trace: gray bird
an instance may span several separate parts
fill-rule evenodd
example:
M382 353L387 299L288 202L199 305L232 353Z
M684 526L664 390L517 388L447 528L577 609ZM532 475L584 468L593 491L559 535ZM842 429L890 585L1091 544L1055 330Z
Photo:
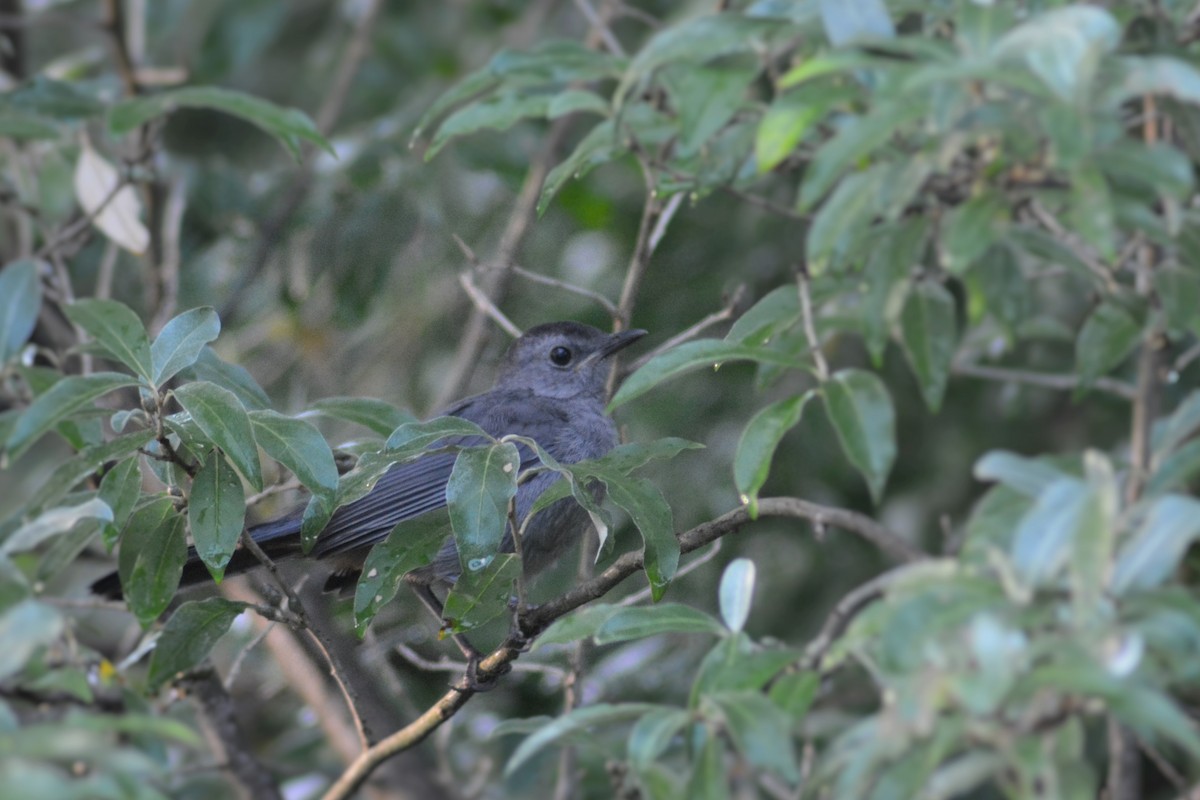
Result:
M454 416L469 420L496 438L511 434L532 438L559 462L568 464L603 456L617 444L616 426L604 413L610 357L646 334L642 329L609 334L576 322L557 322L535 326L515 341L508 350L493 388L452 405L437 416ZM366 496L337 509L319 536L308 557L334 560L341 571L330 580L330 588L350 583L356 576L346 565L360 565L372 546L385 539L397 523L446 506L446 488L457 454L443 451L391 467ZM540 511L527 525L521 543L524 570L529 576L548 566L569 549L589 521L586 512L573 498L565 498ZM427 606L440 617L441 605L432 587L452 585L462 570L453 538L448 538L433 562L405 576ZM300 556L300 512L251 528L250 535L273 560ZM516 498L516 519L523 520L543 491L556 480L556 474L543 471L519 486ZM182 578L183 586L208 581L207 570L192 548ZM119 599L122 590L115 572L92 584L95 593ZM226 574L235 574L259 565L253 555L240 548L229 563ZM537 463L536 455L521 445L522 469ZM514 552L511 529L503 538L501 552ZM449 439L441 444L465 443Z

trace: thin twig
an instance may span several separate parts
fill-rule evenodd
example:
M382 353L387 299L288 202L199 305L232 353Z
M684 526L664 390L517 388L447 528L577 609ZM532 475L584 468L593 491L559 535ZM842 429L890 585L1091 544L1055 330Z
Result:
M484 292L474 283L469 272L462 272L459 277L459 282L478 310L485 314L514 338L520 337L521 331L500 309L496 307Z
M625 370L626 373L631 373L662 353L693 339L712 327L733 318L744 300L747 290L744 284L738 286L728 299L723 308L709 314L688 328L672 337L632 362Z
M803 328L813 356L817 375L821 382L828 381L830 374L829 369L822 350L820 341L816 331L807 271L802 268L797 271L797 278L799 298L802 315Z
M589 0L573 0L575 5L587 20L591 28L604 44L607 49L613 54L621 57L625 57L625 51L607 23L592 6Z
M413 666L424 671L433 672L463 673L469 665L464 661L457 660L443 655L438 660L431 660L421 655L410 647L402 643L396 643L394 647L395 652ZM512 671L516 673L522 672L533 674L541 674L553 677L561 681L565 678L567 672L560 667L549 664L522 661L512 664Z
M1071 391L1079 387L1079 380L1077 376L1068 374L1050 374L1007 368L964 363L955 363L952 367L952 372L957 375L998 381L1019 383L1065 391ZM1132 401L1136 398L1137 390L1132 385L1115 379L1103 377L1091 384L1092 388Z
M708 551L690 562L678 570L671 582L676 582L713 559L719 554L722 548L722 539L717 539ZM642 589L622 599L617 605L626 606L637 605L644 602L652 597L652 587L648 585Z
M159 265L160 283L159 303L149 326L151 336L157 335L174 314L178 304L179 274L181 263L181 246L180 241L183 217L187 206L186 182L179 177L170 182L162 214L161 237L162 245Z

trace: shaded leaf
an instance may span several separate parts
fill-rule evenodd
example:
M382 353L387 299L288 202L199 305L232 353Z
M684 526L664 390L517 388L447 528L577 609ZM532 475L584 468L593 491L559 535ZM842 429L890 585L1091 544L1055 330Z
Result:
M19 416L9 435L6 445L13 459L17 458L40 437L66 418L103 395L120 388L136 385L136 380L125 374L102 372L84 376L69 376L62 379L36 398Z
M136 374L151 382L153 375L150 346L145 329L141 321L131 309L119 302L101 299L83 299L65 306L63 310L72 321L79 325L99 343L110 354Z
M1098 167L1087 163L1078 166L1072 171L1068 219L1072 229L1088 244L1109 261L1115 258L1117 249L1115 237L1117 230L1112 199L1107 181Z
M760 71L757 65L718 64L706 66L683 65L664 71L663 80L678 110L679 142L679 156L686 157L696 152L731 119L745 101L746 88Z
M627 512L641 534L644 544L644 569L649 582L653 599L658 602L677 570L680 554L679 544L675 535L671 509L657 488L646 479L628 476L620 478L607 474L603 478L611 500Z
M791 783L797 782L800 776L792 739L790 718L761 692L741 692L715 693L704 698L718 710L735 745L747 762L756 767L772 771Z
M691 714L685 710L668 707L662 707L646 712L634 725L628 740L627 751L629 761L637 768L643 768L652 764L666 751L672 741L691 720Z
M189 528L198 554L218 583L223 577L225 568L235 549L244 526L245 514L245 498L241 480L220 452L213 451L209 454L193 480L187 510Z
M749 421L738 443L733 465L735 484L743 503L749 506L752 517L756 516L758 493L768 477L772 460L784 435L799 423L806 405L815 395L815 390L809 390L800 395L783 399L762 409Z
M965 272L985 253L997 238L1008 219L1009 209L1004 197L994 191L986 191L978 194L966 202L950 210L944 217L941 223L940 250L941 261L947 271L958 274Z
M509 603L522 570L520 559L513 553L497 555L481 568L461 574L446 598L443 611L444 620L451 631L455 633L467 632L488 622L509 611Z
M220 359L210 347L204 347L196 361L187 371L193 375L195 379L212 382L233 392L247 409L260 409L270 407L271 403L265 392L244 367L226 362Z
M164 683L178 674L198 666L208 655L214 645L228 630L233 621L246 609L247 604L216 597L183 603L168 620L151 656L147 679L149 691L155 691Z
M487 566L498 552L508 523L509 502L516 494L521 458L516 446L511 441L463 449L459 452L446 488L446 501L462 568L467 572L475 572Z
M189 310L171 319L162 329L151 346L151 358L153 366L151 382L157 386L172 378L181 370L194 365L207 344L217 338L221 329L220 321L214 309L206 306Z
M161 496L141 507L131 515L122 533L118 564L121 585L127 602L143 628L149 627L168 606L178 587L187 554L183 517L175 509L170 496Z
M980 481L997 481L1033 498L1040 496L1047 488L1056 482L1070 476L1043 460L1028 458L1005 451L991 451L977 461L974 470L974 476Z
M1076 343L1076 369L1079 375L1080 390L1085 389L1123 361L1137 345L1141 328L1129 313L1113 303L1106 302L1097 306L1081 328Z
M902 102L880 102L865 116L848 120L838 130L836 135L823 145L817 152L805 173L798 204L800 210L811 208L833 185L848 168L879 148L902 126L923 116L926 110L921 104Z
M848 459L864 477L874 500L878 502L896 455L895 434L895 415L888 390L876 375L856 369L847 369L834 374L822 387L826 411Z
M372 398L350 397L329 397L315 402L310 406L313 412L354 423L367 428L383 437L387 437L401 425L417 422L414 416L386 402Z
M0 366L20 352L34 329L42 300L41 286L38 274L44 263L26 258L8 263L0 271Z
M367 626L382 606L394 598L405 573L432 562L450 533L449 519L445 507L397 524L385 539L371 549L362 567L362 573L356 588L354 603L355 628L360 637L364 634Z
M219 447L250 485L257 491L262 491L263 481L255 436L248 414L234 393L208 381L197 381L177 387L173 392L176 399L213 444Z
M34 549L50 538L66 533L76 526L81 520L92 519L111 522L113 518L113 513L108 504L97 497L75 506L54 508L43 512L34 519L24 524L0 542L0 556L5 556Z
M50 606L32 599L25 599L11 606L0 615L0 666L0 681L20 672L38 651L58 639L64 628L62 617L58 611Z
M482 441L492 440L490 436L474 423L459 417L445 416L422 422L403 423L388 437L386 448L392 451L401 451L405 454L417 453L446 438L455 436L468 437L480 437Z
M575 709L557 718L524 740L513 753L505 769L505 776L511 776L526 762L545 748L565 737L593 726L636 719L647 713L659 710L661 706L645 703L629 703L620 705L596 704Z
M115 543L120 529L133 511L141 495L142 477L138 456L131 456L123 459L104 474L99 487L98 498L103 501L111 508L112 522L104 527L104 538L106 547L110 550Z
M957 329L954 298L939 283L920 281L912 288L901 315L901 331L904 350L919 384L926 405L934 413L938 412L944 394L957 343Z
M722 635L727 631L719 621L708 614L686 605L678 603L662 603L652 606L634 606L620 609L606 620L595 633L596 644L610 644L669 633L704 633Z
M283 415L271 410L258 410L249 413L257 443L269 456L288 468L313 495L332 510L339 483L339 476L330 447L321 434L308 422ZM321 528L310 531L302 530L302 545L306 552L312 545Z
M1121 36L1121 27L1109 12L1097 6L1074 5L1047 11L1026 20L1003 36L993 48L993 55L1000 60L1023 62L1052 91L1062 100L1070 102L1082 96L1093 80L1102 55L1116 49Z
M1029 586L1041 586L1050 583L1067 563L1073 543L1081 528L1092 521L1092 507L1097 498L1085 483L1073 478L1061 478L1050 485L1037 499L1034 505L1021 521L1014 538L1012 552L1013 565L1019 577Z
M559 618L536 638L534 649L553 644L565 644L593 636L609 618L621 610L621 606L602 603L594 603L579 609L564 617Z
M425 154L425 160L429 161L453 138L478 132L487 129L499 131L505 131L521 120L534 117L541 118L547 117L552 97L548 94L530 94L520 89L500 93L469 104L450 115L438 128Z
M882 0L820 0L821 19L827 36L832 46L839 47L856 41L867 40L890 39L895 37L895 28Z

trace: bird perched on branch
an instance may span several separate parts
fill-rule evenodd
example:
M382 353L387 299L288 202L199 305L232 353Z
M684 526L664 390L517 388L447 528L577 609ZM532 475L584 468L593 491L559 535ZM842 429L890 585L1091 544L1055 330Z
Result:
M641 329L609 333L576 322L557 322L535 326L516 340L508 350L493 388L452 405L437 416L456 416L474 423L494 438L511 435L533 438L554 460L569 464L602 456L617 444L616 427L604 413L611 356L646 334ZM360 567L371 547L386 538L396 524L445 506L447 485L457 454L445 450L392 466L366 495L336 510L306 557L333 560L345 584L347 571ZM586 511L569 496L540 511L526 526L520 541L525 574L537 573L567 551L588 523ZM426 605L441 618L441 603L432 588L452 586L462 569L454 538L448 538L433 561L404 576ZM301 557L301 513L297 512L251 528L250 535L272 560ZM515 501L516 519L523 520L544 490L556 480L557 474L546 470L519 484ZM183 571L183 586L208 581L208 571L193 548ZM234 553L225 574L237 574L258 565L257 559L243 547ZM114 572L93 583L94 592L114 599L122 595L119 577ZM522 468L537 463L537 456L522 444ZM512 530L506 532L501 547L502 552L514 552ZM459 439L442 441L442 445L478 443Z

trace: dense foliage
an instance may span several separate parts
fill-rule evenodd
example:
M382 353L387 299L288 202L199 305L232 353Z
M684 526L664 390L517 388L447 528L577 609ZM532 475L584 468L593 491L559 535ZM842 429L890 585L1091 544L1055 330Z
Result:
M0 786L23 797L347 796L361 785L364 796L894 797L1155 798L1194 792L1200 756L1195 706L1200 622L1189 548L1200 533L1200 218L1195 169L1200 156L1200 19L1182 3L769 0L724 4L607 3L347 4L106 0L2 14L4 85L0 87ZM310 545L336 507L363 495L390 466L475 427L427 413L487 383L508 316L521 326L563 317L650 330L660 347L626 371L611 404L630 442L600 461L561 466L528 440L505 437L460 450L444 513L402 524L371 553L350 600L320 592L326 571L284 564L223 581L247 522L300 505ZM515 555L496 554L519 480L517 444L534 448L596 523L579 560L526 587ZM453 531L467 569L447 601L442 632L398 586ZM469 681L441 636L466 631L490 653ZM189 543L212 573L216 589L177 595ZM125 590L119 605L92 597L87 585L115 565Z

